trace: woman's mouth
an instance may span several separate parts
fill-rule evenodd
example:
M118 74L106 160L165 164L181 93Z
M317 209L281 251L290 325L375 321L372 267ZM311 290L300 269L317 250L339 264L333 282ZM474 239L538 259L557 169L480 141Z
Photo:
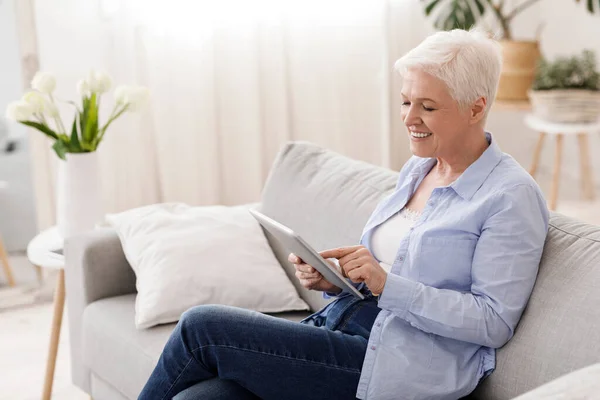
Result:
M419 139L425 138L430 136L433 134L430 132L417 132L411 131L410 134L412 138Z

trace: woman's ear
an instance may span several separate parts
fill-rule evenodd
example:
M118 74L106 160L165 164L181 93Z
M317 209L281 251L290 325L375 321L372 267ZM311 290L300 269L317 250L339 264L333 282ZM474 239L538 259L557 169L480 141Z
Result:
M487 101L484 97L480 97L473 103L470 109L470 120L471 124L475 124L480 122L484 118L486 109Z

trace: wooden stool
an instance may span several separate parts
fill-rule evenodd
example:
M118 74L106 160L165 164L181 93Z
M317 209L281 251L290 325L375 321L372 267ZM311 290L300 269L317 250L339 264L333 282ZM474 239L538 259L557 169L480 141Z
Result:
M15 287L15 282L10 264L9 265L8 255L5 249L1 235L0 236L0 263L2 263L3 269L10 287ZM8 183L0 180L0 191L8 187Z
M576 135L578 140L579 148L579 157L581 173L581 187L583 198L590 201L594 199L594 183L592 175L592 170L590 162L588 135L593 133L600 132L600 121L593 123L556 123L543 120L533 115L528 115L525 119L526 125L530 128L540 132L534 151L532 163L529 172L534 178L536 173L543 144L546 135L554 135L556 142L552 184L548 206L550 210L555 210L558 198L559 184L563 147L563 138L567 135Z

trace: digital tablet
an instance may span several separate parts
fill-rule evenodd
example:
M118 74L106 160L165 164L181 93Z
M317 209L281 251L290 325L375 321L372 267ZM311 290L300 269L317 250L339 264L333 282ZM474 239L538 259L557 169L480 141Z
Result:
M291 253L293 253L302 259L305 263L310 265L320 272L326 280L345 291L350 293L359 298L364 300L364 295L357 290L349 281L344 278L338 269L330 265L326 260L295 232L286 226L255 210L251 209L249 211L265 229L269 232Z

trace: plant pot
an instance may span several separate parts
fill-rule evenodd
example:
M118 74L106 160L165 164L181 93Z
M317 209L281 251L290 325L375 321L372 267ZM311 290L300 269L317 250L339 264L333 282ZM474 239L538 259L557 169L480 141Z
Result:
M597 122L600 117L600 91L569 89L564 90L530 90L528 94L531 100L532 108L534 115L551 122L566 123L580 123Z
M59 160L56 191L57 195L56 209L57 224L59 232L63 239L93 229L103 216L101 203L101 189L99 181L98 158L96 151L88 153L66 153L66 160Z
M537 41L514 41L502 40L500 43L502 50L503 64L496 99L513 101L524 100L528 99L528 93L534 80L537 66L540 56L539 45Z

